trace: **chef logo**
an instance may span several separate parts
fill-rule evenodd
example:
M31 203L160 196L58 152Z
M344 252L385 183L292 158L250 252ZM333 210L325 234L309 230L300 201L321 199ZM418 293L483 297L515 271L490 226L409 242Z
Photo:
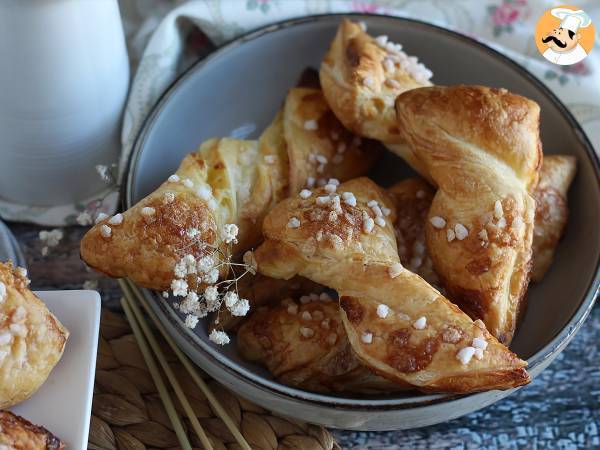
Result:
M541 54L550 62L561 65L570 65L578 63L584 59L593 48L595 36L595 29L590 17L585 11L572 6L561 6L546 11L537 24L535 36L536 45Z

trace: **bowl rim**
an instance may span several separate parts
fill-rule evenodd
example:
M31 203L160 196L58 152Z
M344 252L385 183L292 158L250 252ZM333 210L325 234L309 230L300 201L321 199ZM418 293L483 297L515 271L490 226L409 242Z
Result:
M5 250L0 247L0 261L12 261L13 264L27 269L27 263L21 247L15 236L7 225L0 218L0 240L4 239L9 246L8 251L6 254L1 250Z
M194 63L174 79L160 96L142 123L133 144L126 172L126 182L122 183L121 194L123 210L133 205L133 184L136 177L142 150L154 123L179 86L213 60L250 41L285 28L316 22L338 20L349 17L355 20L382 19L408 23L464 42L480 49L509 66L530 83L548 99L572 128L577 139L583 148L591 164L600 190L600 160L584 130L564 104L541 80L518 63L487 44L456 31L428 22L406 17L378 14L349 12L345 13L331 13L297 17L275 22L242 34L217 47ZM316 405L335 405L339 408L361 409L365 411L399 409L428 406L436 403L449 401L461 397L484 397L490 392L483 392L465 395L447 394L420 394L389 399L375 398L354 398L316 393L284 385L276 381L251 372L234 362L197 336L194 332L184 327L181 319L161 301L155 301L161 296L148 289L142 289L143 294L153 306L161 311L163 318L169 321L181 339L185 339L202 358L210 358L212 363L243 383L249 383L260 390L268 390L271 395L287 398ZM562 329L543 347L527 360L527 369L533 376L544 367L545 362L551 360L565 347L580 328L590 312L600 291L600 257L596 263L595 272L578 307Z

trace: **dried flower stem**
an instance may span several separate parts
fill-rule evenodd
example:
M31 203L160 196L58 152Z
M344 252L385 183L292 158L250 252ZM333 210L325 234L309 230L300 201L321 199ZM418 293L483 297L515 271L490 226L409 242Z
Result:
M173 339L166 330L150 306L148 302L135 285L128 280L120 280L120 284L128 296L131 304L136 304L135 299L139 302L145 311L184 367L192 378L196 385L203 393L215 414L221 419L240 447L245 450L251 450L250 446L241 432L227 411L222 405L210 388L198 373L197 369L178 347Z
M209 312L220 311L222 304L235 316L245 316L250 308L249 300L239 298L238 291L238 282L248 273L256 273L251 265L244 263L232 262L233 244L237 243L236 237L238 232L238 227L234 224L225 224L223 235L224 248L204 242L199 238L184 246L174 251L179 259L173 270L175 277L171 285L172 296L185 298L182 302L173 305L186 315L185 325L190 328L195 328L200 318L206 316ZM229 342L229 338L223 330L217 330L208 337L214 342L222 345ZM197 230L189 230L185 233L189 236L197 236ZM222 271L228 278L219 280ZM243 272L239 272L238 268L244 268ZM195 257L199 253L203 256Z
M187 437L185 431L176 411L175 407L164 382L148 345L137 322L128 302L124 297L121 303L123 308L139 346L154 382L165 407L165 409L173 426L181 446L184 449L192 449Z

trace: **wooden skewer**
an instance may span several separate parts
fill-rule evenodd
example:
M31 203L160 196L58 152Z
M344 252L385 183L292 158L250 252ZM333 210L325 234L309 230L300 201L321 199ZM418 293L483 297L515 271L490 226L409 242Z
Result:
M213 450L213 447L204 430L193 410L178 380L166 359L161 348L156 340L141 311L133 298L133 294L130 286L122 285L122 288L126 294L128 305L133 312L147 340L169 381L177 398L182 406L195 432L201 440L203 446L208 450Z
M186 369L196 384L206 397L216 413L221 419L232 434L240 446L245 450L252 450L252 449L241 433L236 425L217 399L203 379L198 374L195 367L184 353L179 348L162 324L154 312L150 307L146 299L136 286L130 280L126 280L129 287L143 307L147 314L152 320L162 335L174 352L182 364Z
M134 334L151 376L156 386L166 412L172 424L176 435L183 450L192 450L192 447L186 435L185 431L177 413L161 375L146 341L130 307L127 298L125 297L120 301L129 323Z

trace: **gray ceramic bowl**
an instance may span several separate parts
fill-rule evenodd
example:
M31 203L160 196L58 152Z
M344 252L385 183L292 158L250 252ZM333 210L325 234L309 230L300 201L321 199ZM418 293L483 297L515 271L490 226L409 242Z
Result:
M438 84L480 84L505 88L533 99L540 104L542 139L546 153L567 153L577 156L579 171L568 196L571 212L565 238L560 245L553 265L544 282L529 289L529 308L511 348L528 361L530 373L534 378L561 352L580 327L593 305L599 282L600 240L597 233L600 220L600 191L598 159L584 133L558 99L528 72L488 47L461 35L421 22L381 16L356 15L355 20L365 20L372 34L385 34L425 62L434 72L434 82ZM195 65L172 86L159 102L142 130L135 147L126 188L126 202L129 207L155 189L167 176L175 171L183 157L205 139L215 136L257 137L279 108L288 88L294 85L303 69L308 66L318 67L342 17L337 14L283 22L246 35L222 47ZM204 325L192 332L181 325L181 317L151 291L145 291L163 323L189 357L216 379L244 397L282 414L332 427L367 430L405 429L429 425L454 418L486 406L508 395L512 391L494 391L465 396L399 394L371 398L322 395L291 388L278 383L264 369L241 360L234 344L219 348L208 341ZM371 175L375 180L385 185L410 175L412 171L399 159L388 153ZM447 55L452 55L453 63L449 64Z

